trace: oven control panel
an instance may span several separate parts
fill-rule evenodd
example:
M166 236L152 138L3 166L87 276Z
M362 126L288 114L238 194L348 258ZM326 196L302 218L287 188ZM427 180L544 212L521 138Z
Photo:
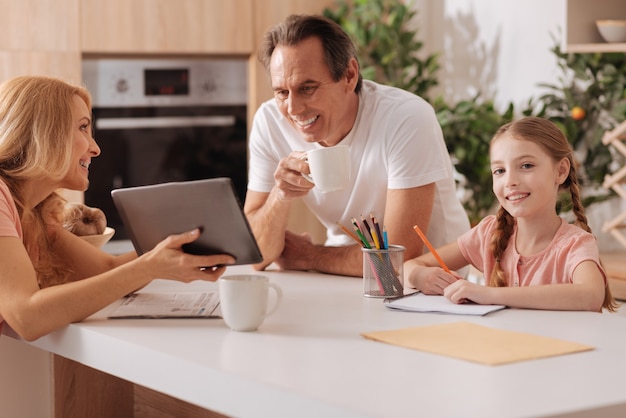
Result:
M141 107L152 106L247 105L248 72L246 59L207 58L194 60L168 59L104 59L84 59L82 65L84 83L91 93L94 107Z

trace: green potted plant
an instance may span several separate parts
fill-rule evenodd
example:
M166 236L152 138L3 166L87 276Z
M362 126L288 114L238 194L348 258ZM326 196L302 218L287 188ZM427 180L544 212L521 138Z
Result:
M491 176L488 160L488 145L492 135L499 126L512 119L513 111L512 104L503 115L495 109L492 101L484 100L478 95L472 99L449 105L441 97L430 99L430 89L438 84L436 74L439 69L438 54L432 54L420 59L419 53L424 44L417 40L417 31L411 29L413 20L417 12L407 3L397 0L338 0L334 9L325 9L324 14L340 24L351 37L356 45L363 77L407 90L428 100L434 107L443 130L445 140L458 174L458 183L462 201L472 223L476 222L489 212L495 201L491 188Z
M621 155L602 143L604 133L614 128L626 118L626 54L618 53L563 53L558 44L551 49L557 60L557 65L561 72L557 84L543 83L539 85L548 91L531 105L527 112L553 120L566 135L575 151L580 164L578 169L581 183L585 188L583 196L583 205L588 206L615 196L614 192L601 187L605 176L616 171L626 163ZM569 210L569 200L565 199L562 203L564 211Z
M505 112L501 113L494 107L494 103L489 100L484 100L477 95L469 100L463 100L453 105L448 105L440 97L434 103L438 119L442 127L448 150L451 155L457 171L460 175L459 182L459 190L463 192L460 197L472 225L478 222L493 210L496 200L495 196L492 191L492 176L489 159L489 145L493 135L499 127L513 119L514 107L510 104Z
M418 54L424 44L417 39L417 31L409 29L411 21L417 12L403 2L396 0L337 0L335 9L325 8L324 15L340 24L350 36L355 44L363 77L381 83L401 88L427 99L431 87L437 85L437 79L435 75L439 68L436 54L432 54L421 60Z
M431 54L422 59L418 54L424 43L417 41L417 31L410 29L416 12L408 3L398 0L338 0L334 9L326 9L323 14L339 23L355 42L364 78L399 87L423 97L433 105L443 130L445 140L459 176L458 182L462 200L471 222L475 223L491 212L495 203L495 197L492 192L488 153L490 139L500 126L513 120L515 113L512 102L502 112L495 108L493 101L485 99L479 94L470 99L449 105L441 96L431 100L430 89L437 85L438 54ZM610 198L614 193L601 188L605 175L615 171L625 164L623 159L601 142L603 133L613 128L626 118L626 54L566 54L557 45L552 49L562 73L557 84L539 84L549 91L537 99L530 98L526 107L520 111L521 115L546 117L556 123L568 137L580 162L581 183L585 186L582 204L587 205ZM569 210L569 200L565 197L558 210L565 211Z

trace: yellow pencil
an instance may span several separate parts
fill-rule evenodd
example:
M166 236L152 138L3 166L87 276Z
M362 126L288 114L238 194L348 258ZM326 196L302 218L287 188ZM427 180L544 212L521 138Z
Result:
M371 213L370 212L370 217L372 221L374 227L372 231L372 236L375 242L378 249L386 249L383 241L383 237L381 234L380 228L375 216Z
M449 269L443 260L439 255L435 249L425 235L421 230L418 225L414 225L414 229L428 248L442 268L447 272L450 273Z
M376 231L375 228L371 228L369 231L372 238L377 249L381 249L381 241L378 236Z

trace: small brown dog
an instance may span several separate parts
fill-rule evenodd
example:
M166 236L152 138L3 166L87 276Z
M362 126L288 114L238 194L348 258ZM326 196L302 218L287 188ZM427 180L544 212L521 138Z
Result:
M87 206L80 203L74 203L68 202L64 210L63 223L64 228L78 236L94 235L98 235L103 233L107 225L106 217L104 213L101 209Z

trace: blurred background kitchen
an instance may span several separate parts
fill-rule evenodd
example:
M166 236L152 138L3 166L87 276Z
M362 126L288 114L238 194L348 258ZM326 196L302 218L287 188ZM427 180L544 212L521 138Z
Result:
M93 187L88 194L68 193L68 199L105 207L111 187L133 186L142 182L184 179L207 176L234 176L242 200L245 187L247 157L245 147L246 133L255 109L272 95L265 71L256 59L255 51L265 30L291 13L319 13L336 3L332 0L0 0L0 81L22 74L46 74L88 84L95 98L96 139L106 154L94 160L91 171ZM433 92L452 102L469 100L479 93L503 112L511 102L520 110L531 97L539 97L546 92L540 83L558 83L561 73L552 49L556 42L573 52L626 52L626 43L607 44L600 38L594 23L596 19L626 19L624 0L418 0L408 3L416 13L413 25L422 44L420 55L438 54L440 67ZM0 388L3 416L51 418L55 399L50 375L60 373L49 354L6 338L0 338ZM591 225L606 253L623 252L625 247L602 229L603 223L626 210L623 199L615 198L587 209ZM171 159L167 176L143 179L130 171L146 173L159 158L181 144L191 145L194 152ZM298 207L289 223L295 231L313 231L316 241L324 237L304 207ZM128 108L138 108L144 125L131 127L125 123ZM155 130L178 132L180 138L147 141ZM17 399L11 395L18 387L27 387L31 399ZM214 155L214 161L233 158L214 172L215 164L202 156ZM113 224L116 215L108 213ZM145 137L134 143L133 137ZM125 238L121 229L118 238Z

